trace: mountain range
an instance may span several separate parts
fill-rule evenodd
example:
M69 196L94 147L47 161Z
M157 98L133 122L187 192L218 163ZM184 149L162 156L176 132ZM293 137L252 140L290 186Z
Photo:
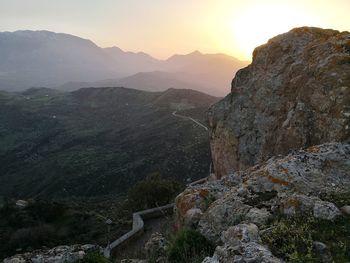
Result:
M170 88L192 89L204 92L216 96L223 96L229 92L231 79L237 70L247 65L249 63L224 54L203 54L198 51L185 55L175 55L165 60L160 60L142 52L126 52L117 47L101 48L91 41L73 35L43 31L18 31L14 32L0 32L0 89L8 91L22 91L31 87L47 87L62 90L73 90L84 87L122 86L151 91L164 91Z

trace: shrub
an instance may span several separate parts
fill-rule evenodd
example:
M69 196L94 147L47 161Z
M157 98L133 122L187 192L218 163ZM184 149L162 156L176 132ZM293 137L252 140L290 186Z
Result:
M110 260L106 258L102 255L96 252L90 252L82 259L76 262L81 263L111 263L111 261Z
M349 218L341 217L333 222L312 218L314 217L298 217L288 218L284 216L279 216L270 224L266 230L261 232L261 236L264 243L268 245L274 255L282 258L288 262L298 263L307 262L320 262L320 259L313 252L313 241L319 241L325 243L329 249L334 261L338 263L346 263L350 257L350 222Z
M162 178L159 173L153 173L143 180L138 183L129 190L128 195L128 202L133 210L139 210L151 208L158 206L164 205L170 203L174 197L183 189L180 183L172 179Z
M194 230L188 229L183 229L178 232L172 239L170 243L167 251L169 263L177 263L190 262L194 263L201 262L207 255L212 255L216 247L202 235L198 232Z

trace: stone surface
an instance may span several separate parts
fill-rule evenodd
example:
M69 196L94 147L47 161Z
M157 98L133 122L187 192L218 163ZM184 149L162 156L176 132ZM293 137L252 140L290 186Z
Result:
M212 155L216 177L220 178L238 170L242 170L280 154L286 155L290 150L330 142L338 141L349 142L350 134L350 33L304 27L294 29L287 33L273 38L266 44L255 49L252 64L238 72L232 82L231 93L209 109L209 119Z
M201 210L197 208L192 208L186 212L184 222L184 226L189 227L193 227L197 226L198 223L203 214Z
M313 211L313 214L315 218L318 218L328 220L335 220L337 216L338 216L341 214L339 210L333 203L322 201L317 201L315 204Z
M242 231L230 235L226 233L233 233L233 227L253 224L259 227L264 226L270 218L281 213L290 216L296 216L301 215L307 217L313 216L321 219L332 220L341 215L340 210L332 203L321 200L325 195L340 194L349 192L350 186L350 145L343 143L328 143L303 150L295 151L284 157L274 157L263 163L242 171L236 172L216 181L208 182L195 188L185 190L186 200L198 200L192 203L191 209L200 209L203 213L199 221L197 228L205 237L218 245L214 256L206 258L206 262L243 262L245 255L265 255L266 261L248 261L253 262L278 262L264 245L257 241L245 242L237 242L236 237L244 236ZM205 207L205 199L196 198L204 191L207 196L211 195L215 196L215 201ZM177 218L184 218L186 214L178 213ZM235 243L230 243L227 235L232 237ZM177 205L182 205L179 198Z
M271 214L266 208L260 209L253 207L255 208L250 209L246 215L245 214L245 219L249 222L251 222L257 225L257 226L261 226L267 223L268 221L272 216Z
M342 207L341 206L341 211L345 214L349 216L350 216L350 205L346 205Z
M147 255L147 259L151 260L153 262L161 263L165 263L166 261L166 241L165 237L161 234L156 232L152 234L151 238L146 242L145 246L145 250Z
M271 214L278 211L291 216L299 214L310 216L314 215L321 218L332 220L339 214L339 210L330 204L321 200L322 194L340 193L350 191L350 144L330 143L316 146L311 149L295 151L285 157L273 158L262 164L243 171L237 172L220 180L204 184L195 189L191 188L184 191L188 198L181 201L190 200L197 198L202 189L208 190L207 194L216 195L216 200L205 209L204 200L192 203L191 209L197 208L204 212L198 223L198 230L211 241L218 242L222 232L226 230L231 226L242 223L254 223L260 226L264 224ZM184 218L186 214L180 214L181 209L177 209L177 218ZM177 205L186 206L178 199ZM245 188L244 194L238 189Z
M60 246L45 250L36 250L32 252L28 253L20 254L7 258L2 261L5 263L30 263L28 262L35 263L65 263L74 262L80 259L83 259L87 252L93 252L102 253L103 249L99 246L90 244L84 245Z
M231 227L226 231L224 231L221 238L224 244L224 245L217 247L213 256L213 257L206 257L202 263L218 263L216 262L225 263L237 262L243 263L247 262L256 263L277 263L282 262L278 258L274 257L267 247L263 246L260 242L260 237L258 233L258 227L253 224L240 224L233 227Z
M332 263L333 261L333 259L330 252L328 248L324 243L318 241L314 241L316 242L313 242L313 252L319 257L321 261L320 263Z

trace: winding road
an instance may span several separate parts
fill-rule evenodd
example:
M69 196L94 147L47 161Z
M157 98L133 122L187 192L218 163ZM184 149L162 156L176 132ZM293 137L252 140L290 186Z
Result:
M171 114L174 116L180 118L189 120L195 123L207 131L208 131L208 127L207 127L198 121L190 117L178 114L177 115L177 111L175 111Z

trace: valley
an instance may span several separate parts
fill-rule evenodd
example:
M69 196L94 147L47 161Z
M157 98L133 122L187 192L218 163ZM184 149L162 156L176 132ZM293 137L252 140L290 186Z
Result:
M191 181L207 176L211 160L207 132L195 123L171 115L175 110L180 114L192 117L205 124L205 114L208 107L219 99L196 91L170 89L164 92L147 92L123 88L92 88L82 89L72 92L61 92L44 89L32 89L19 93L0 92L0 132L1 136L0 151L1 166L0 171L0 195L22 198L62 198L125 194L128 188L151 173L158 172L163 176L175 179L181 182Z

